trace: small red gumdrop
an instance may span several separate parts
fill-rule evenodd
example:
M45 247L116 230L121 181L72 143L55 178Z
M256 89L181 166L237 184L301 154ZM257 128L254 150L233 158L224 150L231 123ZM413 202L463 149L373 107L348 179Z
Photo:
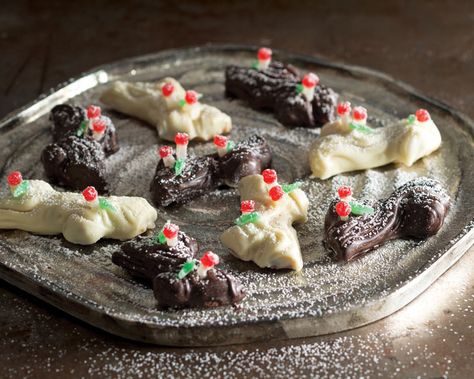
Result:
M249 213L254 211L255 209L255 202L252 200L246 200L241 202L241 212L244 213Z
M415 114L416 117L419 122L425 122L429 120L430 120L430 115L428 111L424 109L418 109Z
M302 83L304 87L311 88L315 87L319 82L319 78L316 74L312 73L307 73L303 78Z
M337 109L337 113L340 115L345 115L350 113L351 109L351 103L347 101L346 102L342 102L338 104Z
M266 60L271 59L272 55L272 50L269 48L263 47L258 50L258 59L261 60L265 61Z
M364 107L358 106L353 109L353 116L354 120L358 121L362 121L366 119L367 117L367 111Z
M97 133L104 133L106 129L107 125L106 121L102 119L98 119L93 121L92 122L92 130Z
M211 251L206 251L200 260L201 264L206 267L209 268L219 264L220 260L218 255L217 255Z
M175 143L179 145L187 145L189 142L189 137L187 133L177 133L175 136Z
M352 196L352 190L350 186L340 186L338 189L338 194L340 198L346 198L350 196Z
M88 119L90 119L97 118L101 116L101 109L99 106L91 105L87 107L87 115Z
M273 201L277 201L281 199L283 197L284 193L284 192L281 186L278 185L273 187L269 190L269 194L271 198Z
M22 174L18 171L14 171L10 173L7 178L8 183L10 186L14 186L19 185L22 181Z
M341 201L337 203L335 207L336 213L341 217L346 217L350 215L351 211L351 207L348 202L344 201Z
M227 138L227 137L220 135L215 135L214 138L214 143L217 147L221 148L225 148L227 144L228 139Z
M169 83L165 83L162 87L162 92L163 96L167 97L171 95L173 93L174 89L174 88L173 84L168 82Z
M262 173L263 179L266 184L270 184L274 183L277 179L277 174L275 170L271 169L265 169Z
M96 200L98 196L97 190L92 186L89 186L83 190L82 194L84 198L87 202L91 202Z
M173 150L172 147L168 146L161 146L158 151L160 158L164 158L169 156L173 154Z
M179 227L175 224L169 223L170 224L166 224L163 229L163 233L166 238L169 239L176 237L179 231Z
M192 105L198 102L198 94L197 92L192 90L187 90L185 96L185 100L187 104Z

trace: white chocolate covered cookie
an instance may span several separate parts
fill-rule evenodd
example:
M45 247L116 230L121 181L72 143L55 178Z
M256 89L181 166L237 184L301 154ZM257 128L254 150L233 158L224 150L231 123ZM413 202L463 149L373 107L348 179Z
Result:
M243 225L235 225L223 232L221 240L225 246L229 248L235 256L245 261L253 261L259 266L280 269L292 269L298 271L302 269L303 264L297 232L293 227L292 223L303 223L307 221L308 199L306 195L302 190L297 188L288 193L283 194L279 200L273 201L269 194L269 186L264 181L262 175L251 175L241 179L239 183L240 194L243 206L249 200L258 216L253 222L249 222Z
M46 182L39 180L29 180L27 191L20 197L16 198L8 193L4 193L0 201L0 229L18 229L42 235L48 235L63 234L65 239L73 243L84 245L92 244L103 238L109 238L121 240L130 239L154 227L154 223L157 217L157 212L145 199L138 197L122 197L112 196L105 198L108 207L100 207L97 201L89 204L81 193L57 192Z
M114 81L102 94L101 101L116 110L139 119L156 126L159 136L163 139L172 141L177 132L187 133L190 139L197 139L207 141L212 139L215 135L229 133L232 127L231 118L217 108L199 102L199 95L193 91L185 91L179 82L172 78L166 78L156 83Z
M320 137L312 144L309 154L309 160L313 176L322 179L326 179L341 173L378 167L391 163L402 163L409 167L418 160L430 154L439 148L441 144L441 135L435 124L431 119L427 111L418 109L417 113L392 125L380 128L371 128L359 120L354 121L354 115L352 121L343 115L336 122L327 124L322 128Z

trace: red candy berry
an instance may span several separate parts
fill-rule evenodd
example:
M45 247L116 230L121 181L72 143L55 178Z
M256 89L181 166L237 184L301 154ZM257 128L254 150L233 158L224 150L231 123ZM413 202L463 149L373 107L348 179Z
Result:
M164 158L169 156L173 154L173 150L172 147L168 146L161 146L158 151L160 158Z
M167 97L171 95L173 93L174 89L174 87L172 83L165 83L162 88L162 92L163 96Z
M348 202L344 201L341 201L337 203L335 207L336 213L341 217L346 217L350 215L351 211L351 207Z
M275 170L269 169L265 169L262 173L263 179L266 184L270 184L274 183L277 179L277 174Z
M177 133L175 136L175 143L179 145L187 145L189 141L189 137L187 133Z
M167 239L171 239L176 237L179 231L179 227L177 225L170 223L168 225L167 223L163 229L163 233L164 235Z
M227 141L228 141L227 137L220 135L215 135L214 138L214 144L219 148L225 148L227 145Z
M255 209L255 202L252 200L246 200L241 202L241 212L244 213L250 213L254 211Z
M430 119L430 115L428 111L424 109L418 109L415 114L416 117L419 122L425 122L429 120Z
M101 116L101 109L99 106L91 105L88 107L87 108L87 115L88 119L90 119L97 118Z
M347 102L342 102L338 104L337 109L337 113L340 115L345 115L349 113L351 109L351 103L346 101Z
M341 199L346 198L350 196L352 196L352 191L351 187L347 186L342 186L338 188L338 194Z
M353 116L354 120L358 121L362 121L366 119L367 117L367 110L363 107L362 107L358 106L360 107L355 107L353 110Z
M216 254L211 251L206 251L200 260L201 264L207 268L210 268L214 266L219 264L219 258Z
M197 92L192 90L187 90L185 96L185 100L187 104L192 105L198 102L198 94Z
M8 183L10 186L14 186L19 185L22 181L22 174L18 171L14 171L10 173L7 178Z
M84 198L87 202L92 202L96 200L98 196L97 190L92 186L88 186L87 188L83 190L82 194Z
M97 119L92 122L92 130L97 133L101 133L100 134L105 132L107 125L106 121L102 119Z
M264 61L271 59L272 55L272 49L263 47L258 50L258 59Z
M316 74L312 73L309 73L305 75L302 81L303 86L307 88L312 88L316 86L319 82L319 78Z
M269 194L271 198L273 201L277 201L283 197L284 193L284 192L281 186L278 185L273 187L269 190Z

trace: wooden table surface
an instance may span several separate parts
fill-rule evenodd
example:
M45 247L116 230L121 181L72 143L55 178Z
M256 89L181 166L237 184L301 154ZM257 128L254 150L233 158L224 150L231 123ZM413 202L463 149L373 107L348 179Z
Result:
M16 0L2 5L0 16L0 46L2 51L0 77L0 117L32 100L50 88L95 66L122 58L154 52L164 49L209 43L244 43L276 47L376 69L409 83L426 94L443 101L474 118L474 4L472 0L447 2L437 1L306 1L214 1L191 2L186 0L170 2L146 1L85 1L77 2ZM281 378L296 377L388 377L469 378L474 370L474 274L474 248L428 290L405 308L383 320L359 329L334 335L268 344L201 349L163 348L134 343L101 332L0 281L0 378L20 378L111 377L116 378L171 377Z

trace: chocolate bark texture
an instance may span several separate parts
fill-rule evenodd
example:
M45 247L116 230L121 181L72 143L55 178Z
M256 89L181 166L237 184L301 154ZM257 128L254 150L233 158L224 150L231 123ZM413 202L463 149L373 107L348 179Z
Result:
M121 267L134 277L152 286L157 305L159 309L201 307L207 308L235 304L241 301L245 296L245 291L241 283L232 275L218 268L212 268L208 270L205 277L201 278L195 270L180 280L178 274L184 263L195 260L198 250L198 243L183 232L179 232L177 245L171 247L152 238L140 238L122 245L121 250L114 252L112 262Z
M331 204L325 219L325 227L324 245L340 258L349 261L366 253L382 245L390 240L400 238L422 240L437 234L443 224L450 206L450 198L447 192L437 181L426 178L418 178L408 182L396 190L391 196L384 200L380 200L368 205L374 208L374 213L358 216L350 215L347 221L342 221L335 211L336 200Z
M336 119L336 110L338 95L330 88L322 84L316 86L313 99L309 101L298 89L301 79L296 69L290 65L286 65L277 61L272 61L267 69L263 70L232 65L226 68L225 77L225 90L227 96L244 100L254 109L271 111L282 124L289 127L319 127Z
M236 144L233 149L222 157L217 154L212 154L199 157L188 157L183 171L180 175L176 175L174 168L165 167L164 162L160 160L150 187L153 201L158 206L180 205L222 186L235 187L242 177L254 174L259 174L263 170L270 167L272 159L272 154L270 148L265 139L256 135L254 135Z

